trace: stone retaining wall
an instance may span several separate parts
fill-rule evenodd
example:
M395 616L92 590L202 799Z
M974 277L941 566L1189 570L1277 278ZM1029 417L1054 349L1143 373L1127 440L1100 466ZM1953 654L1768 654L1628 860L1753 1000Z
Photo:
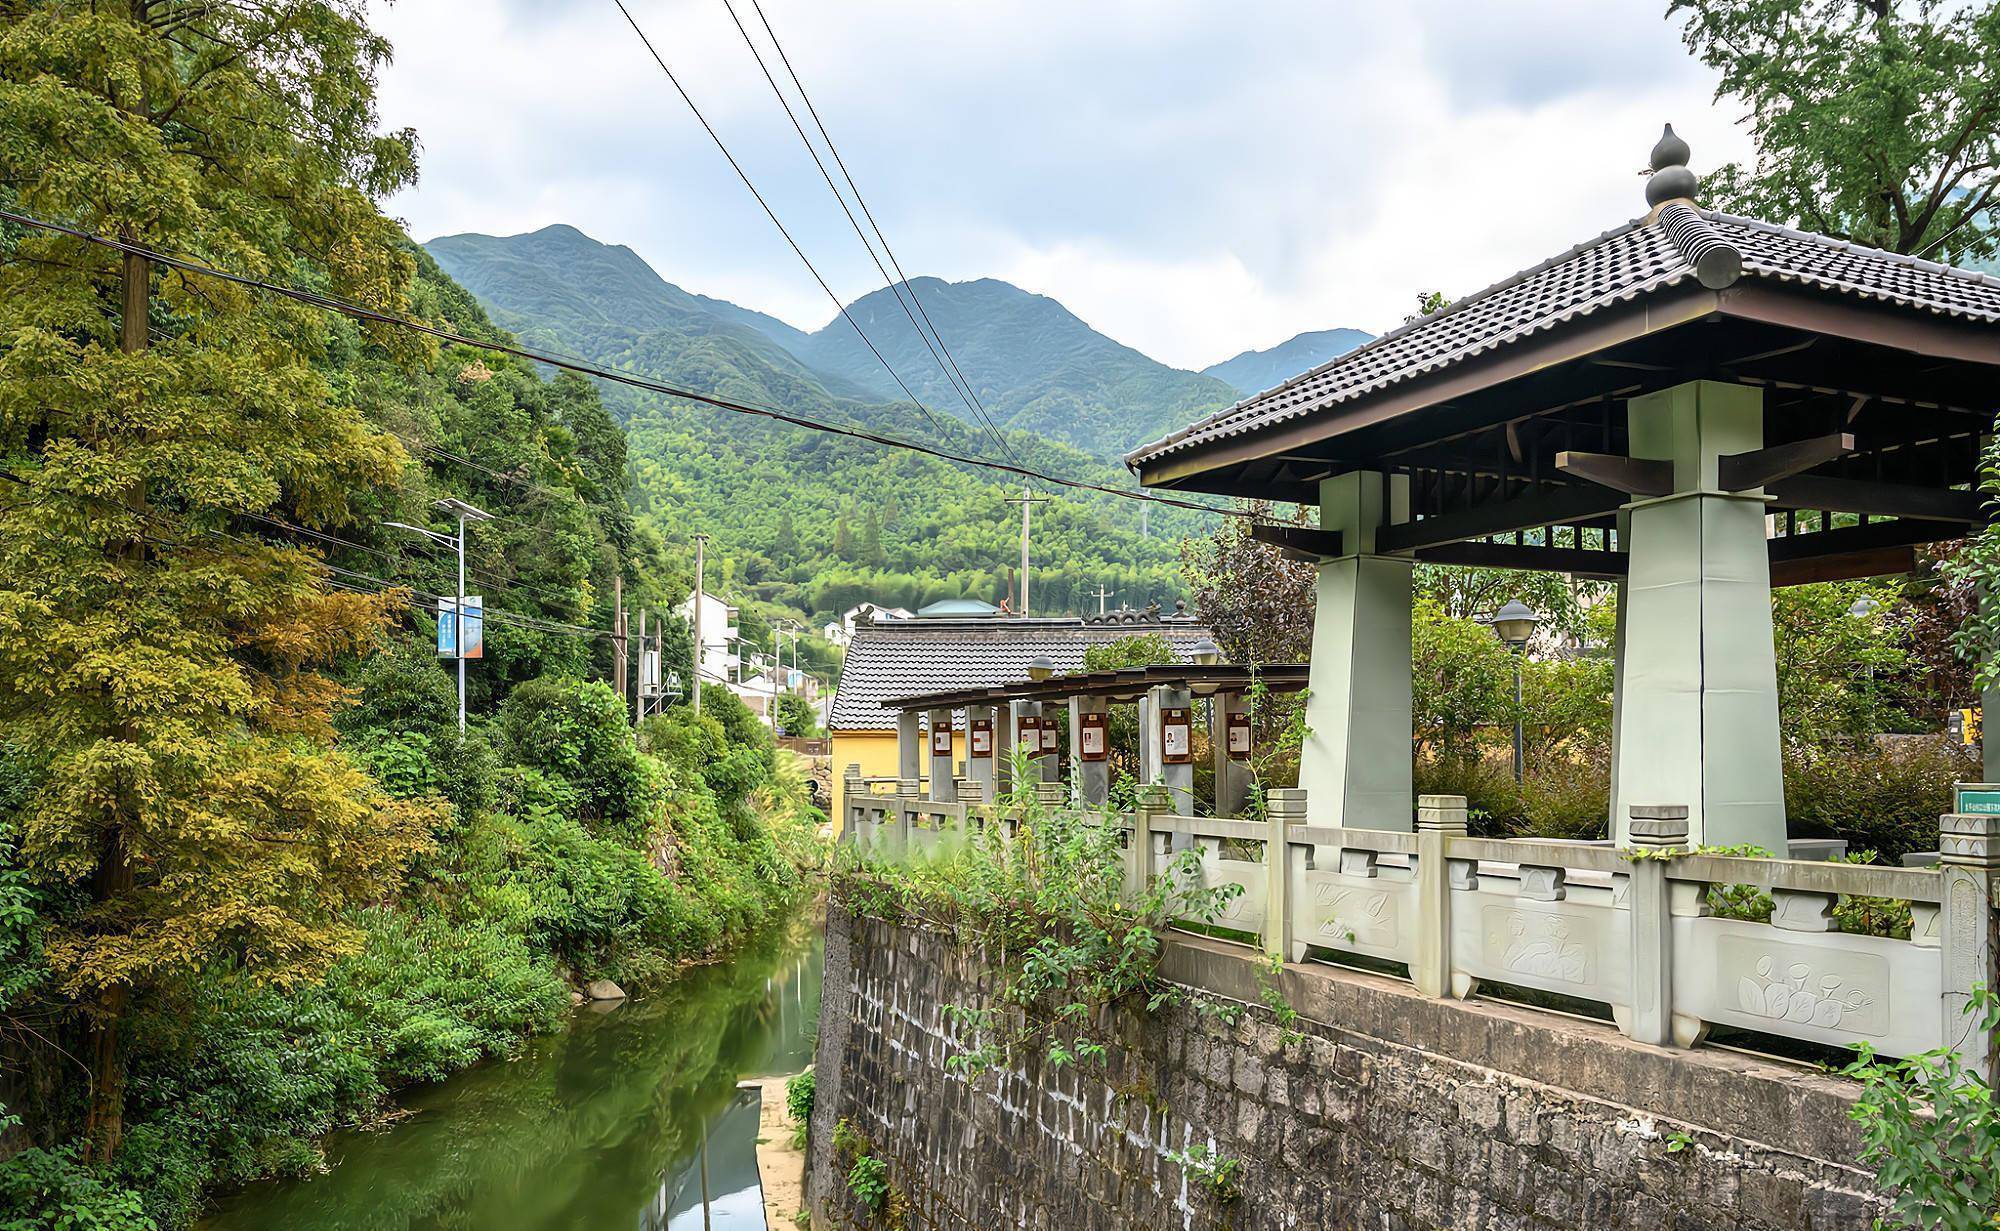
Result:
M942 1006L982 1004L984 964L939 935L849 915L830 910L811 1174L815 1227L884 1226L857 1208L834 1152L835 1125L845 1119L889 1169L906 1228L960 1231L1260 1228L1657 1231L1867 1228L1882 1207L1868 1172L1856 1167L1851 1086L1815 1072L1716 1049L1682 1051L1637 1044L1608 1025L1490 1003L1431 999L1396 981L1313 964L1289 966L1277 979L1305 1038L1286 1045L1269 1011L1252 1007L1233 1027L1185 1006L1120 1023L1122 1042L1099 1067L1053 1070L1039 1057L970 1083L945 1066L954 1051ZM1264 962L1242 948L1183 939L1167 958L1173 981L1257 1006ZM1201 1146L1242 1163L1241 1199L1218 1205L1170 1154Z

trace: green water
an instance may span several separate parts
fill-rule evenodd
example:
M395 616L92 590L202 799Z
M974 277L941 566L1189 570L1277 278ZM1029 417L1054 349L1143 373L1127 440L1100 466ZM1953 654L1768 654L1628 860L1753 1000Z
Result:
M606 1014L581 1009L569 1031L535 1041L518 1059L465 1072L436 1086L407 1092L399 1103L409 1114L386 1129L338 1134L327 1143L331 1171L314 1179L258 1184L220 1203L202 1231L392 1231L477 1228L481 1231L667 1231L760 1231L765 1226L753 1152L758 1116L756 1093L736 1090L740 1079L794 1072L809 1064L820 989L820 930L800 923L756 940L723 964L702 969Z

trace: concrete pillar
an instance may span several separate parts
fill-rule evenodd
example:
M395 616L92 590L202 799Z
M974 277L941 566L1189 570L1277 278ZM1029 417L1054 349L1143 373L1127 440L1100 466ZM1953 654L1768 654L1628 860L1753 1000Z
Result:
M1265 952L1279 960L1296 960L1292 905L1293 891L1305 891L1304 871L1306 851L1303 847L1295 869L1289 838L1291 828L1305 823L1306 797L1304 791L1294 788L1279 788L1271 791L1266 802L1266 818L1269 829L1265 851L1266 873L1266 913L1262 934Z
M2000 814L1967 815L1949 814L1941 818L1940 858L1941 900L1939 927L1942 951L1942 1037L1956 1049L1962 1061L1991 1087L2000 1086L2000 1041L1979 1029L1976 1018L1965 1012L1972 984L1983 981L1989 989L2000 989L2000 910L1994 909L1994 887L2000 883Z
M1408 831L1412 828L1411 559L1374 555L1377 528L1408 520L1408 479L1374 472L1353 472L1321 481L1321 528L1341 532L1343 556L1322 560L1318 570L1307 719L1309 734L1302 749L1300 786L1306 789L1318 823L1349 827Z
M921 716L917 711L909 710L898 713L897 722L898 766L897 775L900 781L922 778L926 754L920 725Z
M1100 808L1108 799L1108 725L1093 725L1098 721L1108 721L1108 705L1104 697L1075 697L1070 700L1070 736L1073 796L1080 807ZM1090 724L1095 732L1095 754L1087 755L1084 737L1085 726Z
M1155 712L1155 689L1141 695L1136 702L1138 738L1138 785L1142 787L1154 784L1159 778L1160 767L1157 730L1153 716Z
M1761 391L1749 387L1697 380L1628 402L1630 454L1673 462L1673 494L1631 502L1623 654L1618 665L1618 728L1612 756L1620 801L1687 800L1690 842L1695 845L1755 844L1782 856L1788 850L1782 786L1764 493L1722 493L1717 478L1719 456L1757 450L1764 446ZM1618 842L1629 845L1629 815L1613 814Z
M1630 944L1631 1002L1623 1013L1613 1012L1625 1034L1639 1042L1666 1046L1672 1039L1672 916L1666 863L1656 857L1631 860L1627 893ZM1687 806L1633 805L1625 823L1631 847L1642 854L1687 847L1689 836Z
M1416 954L1409 965L1412 983L1427 996L1444 997L1450 988L1452 968L1451 948L1450 881L1446 840L1467 835L1467 798L1455 795L1427 795L1418 798L1416 810L1417 857L1414 873L1418 888L1417 901Z
M1209 698L1209 736L1211 744L1215 787L1215 815L1219 817L1241 817L1246 806L1251 775L1248 751L1231 755L1228 718L1233 714L1247 717L1246 704L1242 694L1218 692Z
M1624 661L1626 654L1626 621L1629 608L1626 578L1616 580L1614 589L1615 612L1612 651L1614 665ZM1621 793L1617 761L1614 756L1611 764L1608 797L1607 835L1614 837L1619 833L1619 818L1628 816L1627 804ZM1612 723L1612 746L1617 746L1622 726L1622 673L1614 669ZM1629 514L1621 510L1616 519L1616 543L1621 548L1629 545Z
M930 789L929 798L935 802L952 802L956 794L953 778L952 713L949 709L934 709L929 712L930 757L929 762Z
M966 707L967 747L966 761L969 777L975 785L974 801L991 804L996 800L996 757L997 737L995 707L988 705Z
M1177 815L1192 815L1194 811L1194 768L1192 758L1192 737L1193 727L1192 696L1186 688L1164 686L1155 690L1155 739L1160 741L1160 779L1168 789L1173 813ZM1170 751L1164 742L1165 725L1169 715L1179 715L1185 724L1184 742L1178 754Z
M994 708L994 767L995 801L1010 794L1013 788L1012 764L1016 742L1016 703L1011 702Z

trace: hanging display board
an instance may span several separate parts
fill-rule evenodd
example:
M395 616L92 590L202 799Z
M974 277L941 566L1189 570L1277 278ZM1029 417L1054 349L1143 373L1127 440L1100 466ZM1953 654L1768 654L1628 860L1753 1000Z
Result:
M1039 722L1039 748L1042 755L1055 755L1058 751L1058 740L1059 732L1056 724L1052 718L1044 717Z
M462 620L457 616L457 599L446 596L439 599L438 642L438 653L441 657L476 659L483 658L483 600L481 596L469 595L464 598L465 608Z
M993 724L990 718L976 718L971 720L969 728L969 756L976 758L990 758L993 753Z
M1231 758L1248 758L1252 749L1251 725L1248 714L1239 712L1229 712L1226 719L1227 751Z
M1108 758L1107 735L1107 717L1104 713L1087 712L1082 714L1079 735L1080 756L1083 761L1104 761Z
M1162 760L1166 763L1188 763L1192 759L1190 710L1182 707L1164 707L1161 711L1161 738Z
M1041 720L1037 715L1023 714L1017 717L1017 727L1016 746L1031 755L1038 755L1040 748L1039 728Z
M931 734L931 748L934 756L950 757L952 751L953 739L951 726L947 723L940 723L933 727Z

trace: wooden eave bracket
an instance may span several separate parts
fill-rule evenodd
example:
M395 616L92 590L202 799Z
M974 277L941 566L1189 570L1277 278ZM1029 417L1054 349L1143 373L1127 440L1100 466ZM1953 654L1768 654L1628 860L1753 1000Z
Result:
M1555 456L1556 469L1567 475L1635 496L1648 497L1669 495L1674 489L1674 469L1671 461L1575 451L1562 451Z
M1275 546L1289 559L1315 563L1323 559L1337 557L1343 554L1341 532L1307 527L1254 524L1251 528L1251 537L1257 541Z
M1743 453L1721 456L1718 460L1718 484L1722 490L1734 492L1757 488L1796 475L1853 452L1856 438L1850 433L1833 433Z

